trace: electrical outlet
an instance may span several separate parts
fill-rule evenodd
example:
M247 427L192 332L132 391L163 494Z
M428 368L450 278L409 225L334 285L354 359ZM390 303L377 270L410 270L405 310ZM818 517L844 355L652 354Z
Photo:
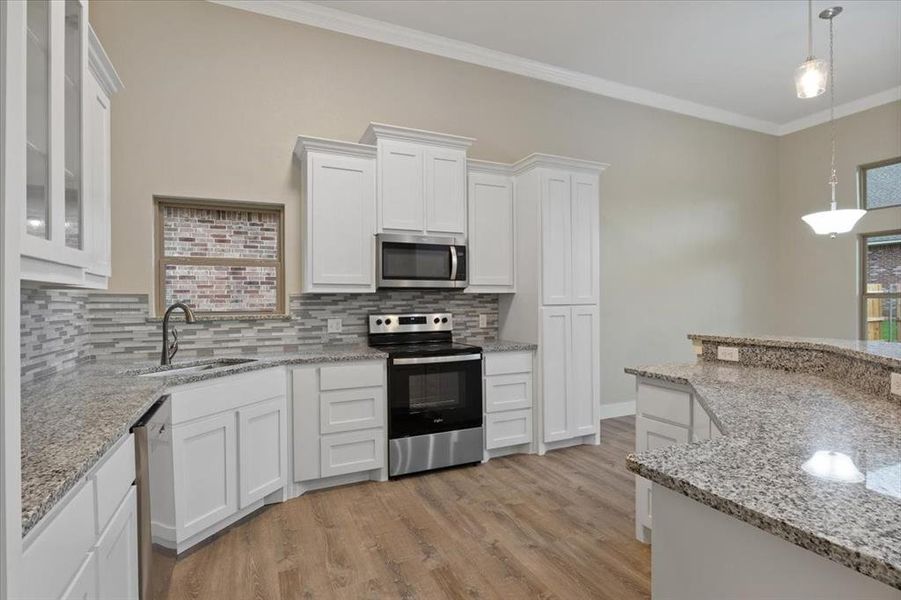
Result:
M488 326L488 315L484 314L480 314L479 317L479 327L482 328L487 328Z
M698 356L702 355L703 347L702 342L698 341L693 341L692 345L693 347L693 351L696 356Z
M718 346L717 351L717 358L724 361L739 362L739 349L736 347L722 346Z
M329 318L327 321L327 333L338 333L342 332L342 320L339 318Z
M901 373L892 372L890 380L890 389L892 394L901 396Z

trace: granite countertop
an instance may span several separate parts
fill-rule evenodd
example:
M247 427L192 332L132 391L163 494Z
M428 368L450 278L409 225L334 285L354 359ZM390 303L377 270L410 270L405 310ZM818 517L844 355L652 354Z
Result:
M724 435L718 439L686 444L627 456L627 467L639 475L896 588L901 589L901 402L858 390L843 383L813 375L703 361L692 365L663 365L626 369L627 373L690 386ZM840 452L849 456L861 473L859 482L835 482L809 475L801 466L818 451ZM806 344L827 342L781 338L787 344ZM854 342L846 342L848 351L862 351Z
M483 351L488 353L499 352L532 351L537 350L537 344L507 340L495 340L476 344L481 346Z
M255 359L251 362L211 370L171 376L139 377L141 373L164 370L150 361L101 361L84 363L72 369L22 386L21 407L22 459L22 524L24 536L61 499L170 387L267 368L313 363L383 359L386 354L364 345L335 346L312 346L299 353L272 355L239 355L230 359ZM206 364L221 359L175 361L178 367Z
M688 334L690 340L702 342L706 341L721 344L764 346L772 347L819 350L866 360L891 367L901 367L901 344L892 342L878 341L776 336L709 335L703 334Z

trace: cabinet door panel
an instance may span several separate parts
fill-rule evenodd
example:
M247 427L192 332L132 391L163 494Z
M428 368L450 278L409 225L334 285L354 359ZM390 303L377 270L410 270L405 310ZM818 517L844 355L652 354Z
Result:
M598 308L591 306L576 306L571 308L572 314L572 385L567 397L570 417L569 430L572 435L585 435L595 433L599 426L599 414L600 392L598 371L600 367L599 350L599 321Z
M240 499L240 507L244 508L254 502L283 487L287 479L287 437L286 398L279 397L238 410L238 428Z
M571 356L570 321L571 317L570 308L543 308L542 313L542 333L540 346L542 355L542 398L544 433L544 442L566 439L570 436L568 432L568 400L571 368L570 364Z
M525 409L488 414L485 421L486 431L486 449L494 449L532 442L532 432L531 409Z
M173 428L173 446L175 489L177 522L176 527L179 540L185 539L224 519L237 511L237 458L235 413L229 412Z
M639 416L636 419L636 445L639 452L664 448L677 444L689 443L689 429Z
M469 174L468 195L469 225L468 232L469 267L469 288L481 286L488 288L499 288L513 290L515 269L514 264L514 224L515 220L514 209L513 184L509 177L502 175L493 175L481 173Z
M599 295L599 205L597 177L592 175L576 174L572 176L572 304L597 304Z
M569 304L572 296L572 288L571 197L571 188L570 177L567 173L549 172L542 176L542 250L542 279L543 301L545 305Z
M339 285L370 286L374 283L374 270L373 250L374 246L375 186L374 161L365 158L319 155L314 154L311 158L308 190L309 214L306 234L311 238L311 286Z
M111 194L110 108L110 100L94 77L90 76L86 81L88 103L86 107L86 143L88 162L86 170L86 220L85 229L87 248L91 255L91 262L88 269L91 273L107 277L111 274L110 265L111 261L110 248L111 222L110 212Z
M386 464L384 460L386 443L384 430L380 429L356 431L324 435L321 438L321 477L335 476L380 468Z
M139 595L139 581L137 526L136 488L132 487L111 521L107 529L102 535L97 546L99 582L98 589L98 597L102 600L137 600Z
M711 420L708 414L700 404L697 398L692 397L692 441L695 442L708 440L711 436Z
M61 596L61 600L94 600L98 598L98 587L97 556L95 552L90 552L73 580Z
M424 152L425 199L426 213L426 230L431 233L455 233L466 235L466 153L458 150L435 148L427 148Z
M420 232L424 231L425 222L423 210L424 179L423 168L423 153L421 148L415 145L385 140L380 142L378 151L380 223L381 230L396 230Z

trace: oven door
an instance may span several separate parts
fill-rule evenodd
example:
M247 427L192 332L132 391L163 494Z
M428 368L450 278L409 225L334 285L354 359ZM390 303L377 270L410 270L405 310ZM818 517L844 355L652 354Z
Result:
M378 236L377 286L383 288L462 288L467 286L467 258L465 245L457 244L455 238L383 234Z
M459 355L392 358L388 370L388 392L390 404L389 438L393 439L482 426L482 380L481 353Z

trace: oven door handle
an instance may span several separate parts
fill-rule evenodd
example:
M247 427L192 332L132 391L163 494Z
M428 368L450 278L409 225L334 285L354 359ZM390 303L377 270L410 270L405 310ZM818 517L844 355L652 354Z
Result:
M481 360L481 354L467 354L463 355L437 356L428 357L406 358L399 358L393 359L393 365L414 365L427 364L450 363Z
M457 250L455 245L451 245L450 248L451 263L451 267L450 280L455 281L457 276L458 266L458 261Z

